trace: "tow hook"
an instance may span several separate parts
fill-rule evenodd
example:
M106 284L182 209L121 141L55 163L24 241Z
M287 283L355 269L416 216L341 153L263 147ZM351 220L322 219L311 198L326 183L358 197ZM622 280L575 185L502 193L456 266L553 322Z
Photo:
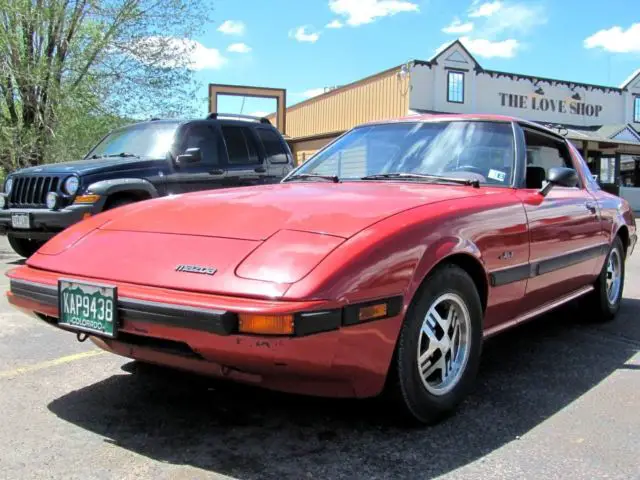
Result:
M82 332L78 332L77 335L77 339L79 342L83 342L86 341L89 336L87 333Z

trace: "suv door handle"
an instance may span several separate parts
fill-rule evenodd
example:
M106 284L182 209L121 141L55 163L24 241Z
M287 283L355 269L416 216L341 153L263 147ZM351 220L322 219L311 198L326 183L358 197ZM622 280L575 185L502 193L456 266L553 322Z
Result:
M596 205L594 202L588 201L585 204L586 208L590 211L595 214L597 210Z
M257 173L266 173L266 168L262 166L258 167L257 167L253 170Z
M209 174L214 175L220 175L224 174L224 170L219 169L216 169L209 171Z

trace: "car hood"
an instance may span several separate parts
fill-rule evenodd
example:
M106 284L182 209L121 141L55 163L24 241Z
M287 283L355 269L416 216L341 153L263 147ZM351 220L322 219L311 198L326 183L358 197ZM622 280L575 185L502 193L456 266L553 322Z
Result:
M221 190L166 197L146 202L125 212L101 228L107 230L205 236L251 240L264 240L283 229L317 233L349 238L361 230L385 218L411 208L440 201L476 195L482 191L471 187L416 184L350 182L338 184L313 183L290 183L244 188L238 187Z
M54 174L77 173L81 175L113 169L133 169L156 163L161 160L148 157L114 157L108 158L88 159L48 164L25 168L15 172L15 175L47 174L49 173Z

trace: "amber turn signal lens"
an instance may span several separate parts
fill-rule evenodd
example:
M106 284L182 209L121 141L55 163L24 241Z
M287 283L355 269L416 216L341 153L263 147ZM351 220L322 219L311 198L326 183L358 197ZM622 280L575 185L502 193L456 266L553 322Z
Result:
M381 317L385 317L387 314L387 304L385 303L360 308L359 313L359 320L362 321L369 320Z
M293 315L273 315L251 314L239 314L239 332L244 333L271 335L292 335L294 332L294 319Z
M82 195L78 196L74 201L74 204L89 204L94 203L100 199L100 195L92 194L88 194L86 195Z

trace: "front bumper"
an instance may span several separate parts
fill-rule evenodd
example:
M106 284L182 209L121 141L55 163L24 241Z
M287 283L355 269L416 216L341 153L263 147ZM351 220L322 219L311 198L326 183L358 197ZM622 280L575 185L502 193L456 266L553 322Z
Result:
M10 234L15 237L22 238L30 238L36 240L47 240L51 238L61 231L85 218L85 214L94 214L94 205L90 204L84 205L71 205L59 210L37 209L24 209L10 208L0 210L0 235L5 235ZM26 229L12 228L12 213L28 214L30 218L30 228Z
M345 314L310 316L305 328L292 337L238 334L233 328L233 315L243 312L260 312L278 314L305 312L347 311L327 302L292 302L259 300L198 294L118 283L118 310L120 322L116 339L92 336L91 340L102 349L130 358L242 382L286 392L335 397L368 397L378 395L383 388L402 320L401 311L386 318L360 324L345 325ZM10 272L10 289L6 295L12 305L58 328L69 330L57 325L58 307L57 276L24 266Z

